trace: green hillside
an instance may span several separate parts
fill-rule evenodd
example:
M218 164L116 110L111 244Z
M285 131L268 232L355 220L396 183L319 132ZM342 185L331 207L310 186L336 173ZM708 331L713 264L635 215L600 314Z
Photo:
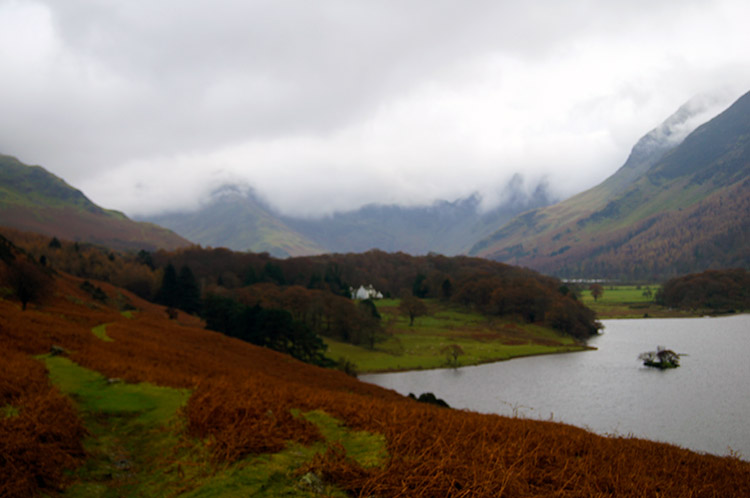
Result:
M169 228L189 239L204 246L223 247L240 251L267 252L277 257L309 255L327 252L323 247L290 228L282 221L272 214L251 196L242 195L237 192L231 191L218 196L212 202L193 213L172 213L149 217L150 221Z
M0 225L78 241L102 244L116 249L153 250L159 248L170 249L190 245L189 241L168 230L150 223L134 222L122 213L101 208L92 202L81 192L39 166L27 166L12 156L0 155Z
M712 268L750 265L750 101L750 94L746 94L723 113L697 129L673 149L657 151L658 159L647 157L635 168L630 160L614 175L598 186L556 205L524 213L472 248L471 254L526 266L565 277L590 276L617 278L660 278Z

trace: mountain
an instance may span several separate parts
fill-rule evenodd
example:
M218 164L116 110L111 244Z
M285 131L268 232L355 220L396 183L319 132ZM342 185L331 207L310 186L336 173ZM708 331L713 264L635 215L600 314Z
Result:
M658 278L719 267L750 266L750 106L749 92L715 118L695 129L682 140L668 132L691 117L690 108L683 108L637 143L625 164L612 176L596 187L555 205L525 212L471 248L470 254L526 266L563 277Z
M425 254L432 252L448 255L464 254L474 242L491 234L494 228L529 208L550 204L545 188L542 184L530 195L525 194L522 188L523 180L518 174L508 184L504 193L505 202L490 211L482 212L480 196L476 195L454 201L438 201L428 206L405 207L401 206L372 204L353 211L338 213L318 219L283 218L285 223L316 242L338 252L363 252L375 248L390 252L405 252L411 254Z
M540 184L530 195L525 193L522 176L517 175L508 184L503 195L505 202L492 210L483 212L478 194L452 202L438 201L428 206L409 207L374 204L355 210L318 218L298 218L274 214L252 191L246 191L236 186L228 186L213 195L210 201L195 212L163 214L146 218L150 221L169 228L187 238L205 246L226 247L235 250L265 251L275 256L294 256L319 254L325 252L363 252L371 249L418 254L433 252L449 255L464 253L478 240L489 235L496 227L529 208L549 204L545 186Z
M148 217L149 221L169 228L183 236L204 246L223 247L238 251L266 252L277 257L298 256L320 254L328 251L323 247L288 226L260 202L251 190L246 192L236 186L226 186L213 194L210 200L197 211L169 213Z
M123 250L154 250L158 248L171 249L190 245L189 241L168 230L152 224L133 221L120 212L103 209L92 202L81 192L39 166L29 166L10 156L0 154L0 225L76 241L96 243Z

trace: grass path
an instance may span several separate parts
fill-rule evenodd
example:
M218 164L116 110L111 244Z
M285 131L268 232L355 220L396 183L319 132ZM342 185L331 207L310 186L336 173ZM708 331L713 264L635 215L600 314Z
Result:
M314 497L322 495L344 497L344 493L331 486L325 485L313 474L297 475L297 470L311 460L315 454L325 452L329 444L338 443L363 467L384 465L387 457L384 436L346 428L336 419L319 410L294 415L304 417L318 427L325 439L308 447L291 442L285 450L275 454L252 456L229 466L216 465L210 458L206 445L201 441L191 440L184 435L185 422L180 410L187 402L191 394L190 390L162 387L147 383L130 384L107 378L98 373L80 366L65 357L47 355L42 358L54 384L75 401L89 434L84 443L89 458L74 474L76 481L63 495L72 497L179 496L201 497L288 496Z
M108 324L101 324L92 328L92 333L98 338L106 342L113 342L113 339L108 336L106 330Z

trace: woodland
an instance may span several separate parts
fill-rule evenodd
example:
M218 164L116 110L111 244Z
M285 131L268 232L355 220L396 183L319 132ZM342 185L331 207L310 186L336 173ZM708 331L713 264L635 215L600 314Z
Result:
M178 309L204 318L207 328L291 355L300 360L324 366L334 366L324 356L324 337L372 348L384 333L378 312L371 302L351 300L351 288L370 284L387 296L400 297L418 308L422 299L437 299L448 305L478 311L488 316L505 317L549 327L582 342L599 331L601 326L592 311L581 303L570 289L557 279L528 270L478 258L431 255L419 257L375 251L359 254L344 254L278 259L267 254L241 253L227 250L193 247L168 251L120 253L95 245L75 243L6 229L5 234L47 269L67 272L78 277L111 283L173 310ZM96 287L89 283L90 291L96 292Z
M660 290L656 292L655 300L659 305L688 310L706 310L712 312L736 312L750 310L750 273L744 268L722 270L710 270L703 272L686 275L670 279L663 284Z

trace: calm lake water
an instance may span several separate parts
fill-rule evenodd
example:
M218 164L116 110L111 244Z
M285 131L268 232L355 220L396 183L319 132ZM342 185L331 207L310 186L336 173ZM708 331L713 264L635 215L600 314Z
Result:
M603 334L589 342L599 350L575 353L522 358L474 367L381 374L361 375L361 380L392 389L402 394L432 392L454 407L480 412L559 421L586 428L601 434L628 435L646 439L664 441L697 451L723 455L734 453L750 461L750 314L716 318L606 320ZM658 344L684 354L680 368L662 371L642 366L637 357L640 353L656 349Z

